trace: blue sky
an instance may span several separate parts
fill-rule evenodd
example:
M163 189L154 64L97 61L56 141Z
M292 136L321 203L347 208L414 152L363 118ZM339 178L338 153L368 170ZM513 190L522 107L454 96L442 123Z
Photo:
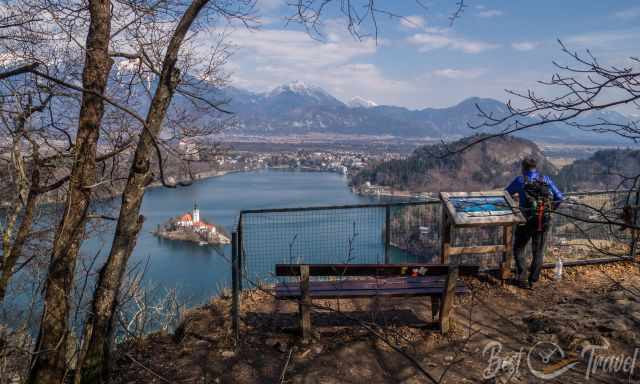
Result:
M569 59L560 52L556 39L561 38L570 49L580 52L588 48L604 63L620 65L629 64L628 57L640 55L637 50L640 33L640 1L579 1L575 0L495 1L465 0L467 6L462 17L450 27L448 17L456 7L455 0L422 1L426 9L411 0L376 2L377 6L405 17L401 19L379 15L379 40L369 37L357 40L347 32L345 21L338 11L339 0L323 15L322 36L312 37L297 25L287 25L284 19L294 11L285 0L258 0L257 12L262 26L253 32L241 27L232 29L230 36L234 51L228 67L233 85L257 91L265 91L282 83L297 80L320 86L345 101L358 95L381 104L399 105L414 108L450 106L470 96L490 97L502 100L508 99L503 89L523 90L536 87L536 81L548 79L554 70L552 62L569 63ZM363 31L373 31L368 25ZM636 112L629 108L625 112Z

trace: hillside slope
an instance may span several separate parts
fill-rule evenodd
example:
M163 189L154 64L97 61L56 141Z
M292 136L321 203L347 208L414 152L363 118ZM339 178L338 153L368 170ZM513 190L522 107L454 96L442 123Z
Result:
M640 150L622 149L609 149L596 152L590 158L578 160L562 169L556 177L556 181L561 188L573 190L606 190L624 188L631 188L633 182L632 178L640 174Z
M368 182L401 190L410 190L416 192L461 191L479 190L505 187L520 171L520 161L525 157L536 157L540 163L539 169L545 174L553 176L558 170L547 160L536 144L528 140L509 136L505 136L480 143L463 152L444 156L448 148L456 148L477 137L464 138L447 147L441 144L420 147L407 159L384 162L363 170L352 178L353 185L358 187Z

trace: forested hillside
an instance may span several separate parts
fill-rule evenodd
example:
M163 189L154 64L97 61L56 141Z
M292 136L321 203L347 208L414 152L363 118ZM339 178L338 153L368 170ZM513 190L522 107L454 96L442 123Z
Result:
M640 150L620 149L609 149L599 151L587 159L578 160L562 169L556 177L556 181L561 188L569 190L605 190L623 188L630 188L633 184L635 176L640 174Z
M404 160L395 160L374 165L361 171L352 178L352 183L357 187L367 182L402 190L410 190L415 192L460 191L494 188L501 188L508 184L515 175L519 174L521 158L532 156L539 160L541 172L553 176L558 170L547 160L536 144L528 140L509 136L501 137L480 143L461 153L448 154L451 149L459 148L478 136L473 136L447 145L443 144L424 146L416 149L410 157Z

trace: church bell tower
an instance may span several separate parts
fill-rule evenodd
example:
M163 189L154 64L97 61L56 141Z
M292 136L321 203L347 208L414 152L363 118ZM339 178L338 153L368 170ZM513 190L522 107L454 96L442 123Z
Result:
M193 222L194 224L199 222L200 220L199 214L199 210L196 202L194 202L194 204L192 216Z

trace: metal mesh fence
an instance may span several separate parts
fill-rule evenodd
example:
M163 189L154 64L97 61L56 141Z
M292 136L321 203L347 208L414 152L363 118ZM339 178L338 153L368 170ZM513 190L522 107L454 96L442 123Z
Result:
M577 260L593 258L600 258L604 256L625 256L630 255L632 242L632 231L615 224L624 221L625 207L634 206L638 191L605 191L600 192L570 193L553 216L553 221L546 256L547 261L555 260L555 256L560 256L565 260Z
M243 276L252 282L275 283L274 266L279 263L343 263L347 264L382 263L436 263L440 261L441 205L438 200L406 203L243 211L240 215L238 230ZM545 262L554 262L558 256L567 261L630 255L632 240L632 233L608 222L620 218L636 192L594 192L568 194L565 203L552 215L552 223L548 238ZM490 245L502 243L503 227L455 228L452 246ZM450 262L477 264L482 268L499 268L503 254L478 255L458 255L450 258Z

